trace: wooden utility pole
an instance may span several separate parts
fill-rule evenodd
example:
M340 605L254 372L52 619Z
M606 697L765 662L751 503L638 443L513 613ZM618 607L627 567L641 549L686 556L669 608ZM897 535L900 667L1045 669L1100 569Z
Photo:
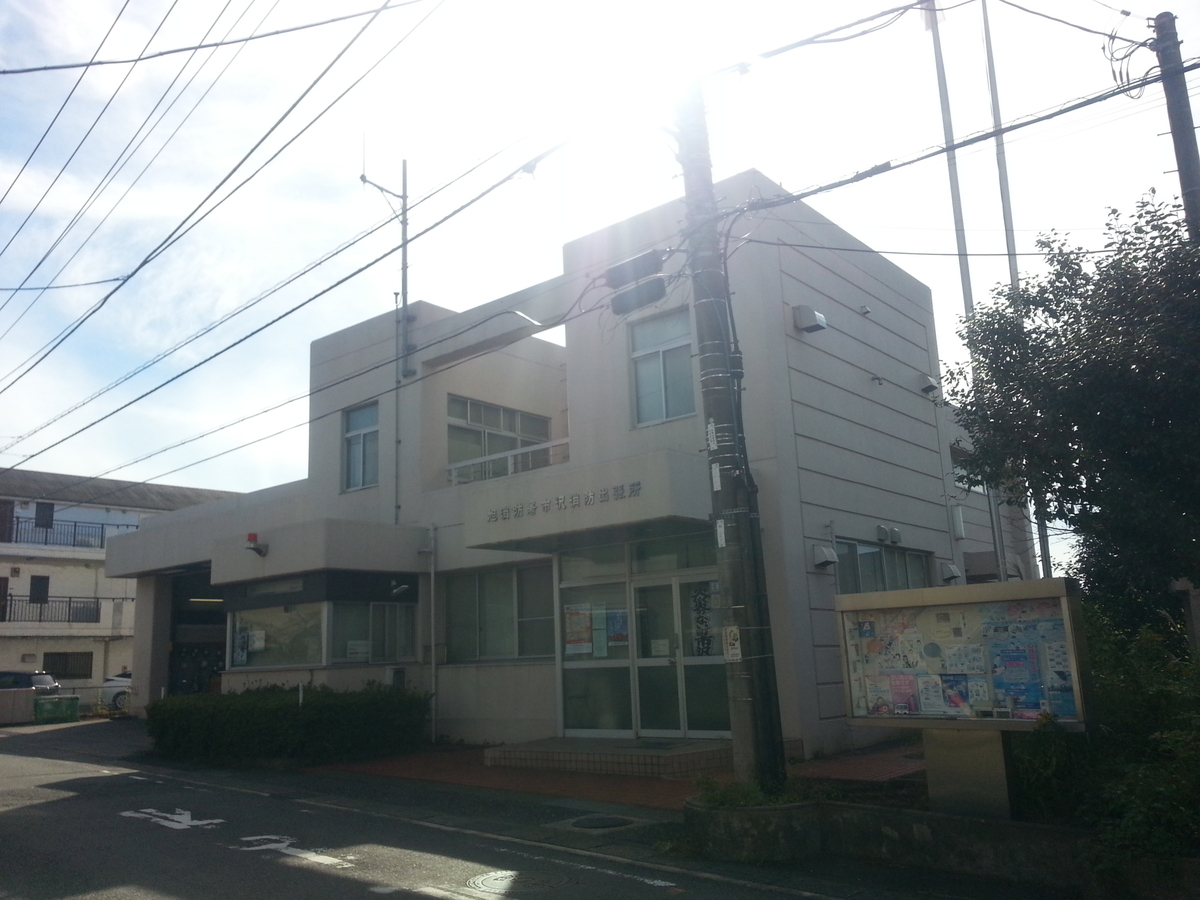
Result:
M1190 238L1193 242L1200 241L1200 156L1198 152L1196 135L1180 50L1180 41L1177 34L1174 13L1164 12L1155 17L1153 47L1158 58L1180 182L1183 205Z
M786 773L765 580L759 547L757 506L741 426L740 399L742 368L740 352L734 346L734 329L720 241L702 89L696 83L681 106L678 123L679 158L683 171L687 212L686 241L692 283L704 420L710 473L718 574L730 711L735 777L741 783L756 783L769 793L784 783Z

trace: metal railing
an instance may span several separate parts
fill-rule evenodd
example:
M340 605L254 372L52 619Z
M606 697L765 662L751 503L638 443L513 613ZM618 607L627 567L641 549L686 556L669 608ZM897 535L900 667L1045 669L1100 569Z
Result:
M569 438L554 441L459 462L446 467L449 483L461 484L501 477L567 462L569 458Z
M131 603L132 598L91 598L51 597L45 602L32 601L26 596L16 596L10 595L6 598L0 598L0 622L96 623L100 623L101 619L100 610L102 601L119 600Z
M38 527L33 517L12 516L6 521L0 521L0 543L17 543L53 546L102 549L109 534L137 530L137 525L119 525L55 520L50 527Z

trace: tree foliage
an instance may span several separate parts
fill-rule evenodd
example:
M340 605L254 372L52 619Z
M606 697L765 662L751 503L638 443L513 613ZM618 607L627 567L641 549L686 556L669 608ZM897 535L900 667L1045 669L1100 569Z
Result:
M1003 289L965 321L960 331L973 362L948 371L946 396L969 435L972 454L964 467L969 483L1001 487L1044 499L1050 516L1067 521L1080 537L1078 572L1089 595L1107 607L1115 626L1131 633L1141 626L1179 620L1180 598L1168 590L1170 579L1186 577L1200 585L1200 247L1189 241L1179 207L1157 202L1151 194L1127 219L1110 210L1105 253L1091 255L1053 234L1039 240L1048 274L1024 280L1018 289Z

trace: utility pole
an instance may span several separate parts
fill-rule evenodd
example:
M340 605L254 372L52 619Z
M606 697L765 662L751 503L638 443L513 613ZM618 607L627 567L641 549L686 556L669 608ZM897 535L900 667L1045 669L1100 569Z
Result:
M1154 34L1153 47L1158 59L1177 164L1186 221L1191 242L1200 241L1200 156L1198 152L1196 135L1180 50L1180 41L1177 34L1174 13L1162 12L1154 20Z
M940 14L935 8L934 0L924 0L927 27L931 34L932 39L942 121L950 190L961 286L966 317L974 315L973 294L956 155L953 146L955 141L938 18ZM989 514L998 581L1008 581L1008 570L999 497L995 489L988 486L985 490Z
M1004 136L1002 131L1003 121L1000 109L999 95L989 17L986 0L981 0L981 11L985 51L985 55L995 141L998 179L1011 289L1016 292L1020 286L1011 197L1006 159ZM1038 543L1041 572L1043 578L1052 578L1052 570L1045 498L1039 495L1033 498L1035 524Z
M734 345L734 328L720 242L702 89L697 82L681 105L678 120L679 158L684 175L688 266L691 273L703 408L711 483L714 527L726 665L735 777L740 783L756 783L769 793L779 789L786 777L768 604L759 543L757 505L741 424L740 396L743 368L740 353Z

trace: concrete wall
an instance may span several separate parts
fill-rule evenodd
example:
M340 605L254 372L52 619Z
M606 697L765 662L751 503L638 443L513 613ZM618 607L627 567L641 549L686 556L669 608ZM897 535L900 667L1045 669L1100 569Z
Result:
M558 723L554 660L544 661L440 666L438 670L437 712L438 734L472 743L514 743L558 735Z

